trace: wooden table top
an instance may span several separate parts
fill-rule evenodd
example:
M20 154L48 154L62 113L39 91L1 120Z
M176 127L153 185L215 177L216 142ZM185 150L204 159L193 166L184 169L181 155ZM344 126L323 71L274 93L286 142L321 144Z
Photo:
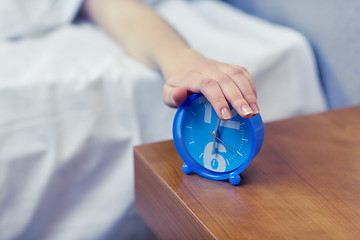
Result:
M233 186L227 181L216 181L203 178L196 174L186 175L180 170L183 162L177 153L172 141L167 141L134 147L135 159L135 183L136 195L135 206L137 210L157 236L161 239L360 239L360 106L351 108L330 111L325 113L284 120L265 124L265 137L263 146L259 154L241 174L241 182L239 186Z

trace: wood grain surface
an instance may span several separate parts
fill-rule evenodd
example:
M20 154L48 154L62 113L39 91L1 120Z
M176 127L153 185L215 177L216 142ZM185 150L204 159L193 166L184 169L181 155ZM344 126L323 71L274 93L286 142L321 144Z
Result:
M227 181L216 181L203 178L195 174L185 175L181 169L183 162L177 153L172 141L167 141L134 147L135 159L135 178L136 198L135 205L137 210L157 236L161 239L360 239L360 106L346 109L330 111L326 113L301 117L265 124L265 137L263 146L259 154L241 175L242 180L239 186L233 186Z

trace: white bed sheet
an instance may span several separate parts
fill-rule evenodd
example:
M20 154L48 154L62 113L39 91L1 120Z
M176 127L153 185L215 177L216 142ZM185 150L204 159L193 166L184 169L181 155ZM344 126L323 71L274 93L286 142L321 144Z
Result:
M122 49L98 28L88 24L63 26L42 36L0 43L0 239L106 239L112 237L119 239L143 239L151 235L133 210L127 210L134 200L133 145L170 139L172 120L175 110L165 106L161 99L163 80L158 72L149 69L126 55ZM264 122L326 110L318 79L312 53L306 40L298 33L292 30L267 23L231 8L220 2L204 1L195 2L165 1L156 5L157 11L173 25L189 42L192 46L206 55L215 59L245 66L253 76L257 85L260 105Z

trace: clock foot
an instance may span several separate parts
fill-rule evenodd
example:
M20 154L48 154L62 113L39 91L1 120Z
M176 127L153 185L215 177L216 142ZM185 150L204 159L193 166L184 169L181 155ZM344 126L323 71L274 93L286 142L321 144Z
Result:
M190 174L192 171L190 167L185 163L184 163L182 167L182 169L185 174Z
M236 174L237 175L231 175L229 179L230 183L235 186L239 184L241 180L240 176Z

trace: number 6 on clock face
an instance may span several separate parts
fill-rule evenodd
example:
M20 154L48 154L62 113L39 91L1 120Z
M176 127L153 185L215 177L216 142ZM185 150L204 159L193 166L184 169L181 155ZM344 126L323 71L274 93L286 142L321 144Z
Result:
M215 172L224 172L226 168L226 161L222 155L220 153L226 152L226 151L225 147L221 144L218 145L218 153L213 154L212 151L213 146L213 142L209 142L206 146L204 150L203 160L204 166L207 169L211 170Z
M173 129L174 144L180 156L184 160L183 171L190 174L193 171L204 177L217 180L229 179L232 184L236 185L240 180L239 173L244 170L259 151L261 147L263 139L263 125L260 115L247 119L242 118L235 110L231 108L232 118L226 122L219 119L211 105L203 95L199 94L194 94L188 98L186 102L179 108L174 118Z

